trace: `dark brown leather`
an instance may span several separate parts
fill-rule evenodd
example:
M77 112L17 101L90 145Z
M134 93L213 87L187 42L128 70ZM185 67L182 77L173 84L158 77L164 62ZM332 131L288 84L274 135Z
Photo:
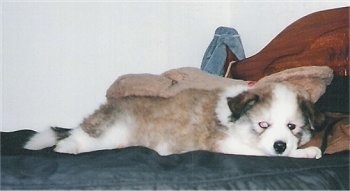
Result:
M306 16L296 21L287 27L279 34L264 48L260 52L253 56L237 62L231 67L230 74L231 78L247 80L257 80L267 75L281 71L285 69L303 66L328 66L333 69L335 75L344 76L348 76L349 70L349 21L350 7L339 8L316 12Z

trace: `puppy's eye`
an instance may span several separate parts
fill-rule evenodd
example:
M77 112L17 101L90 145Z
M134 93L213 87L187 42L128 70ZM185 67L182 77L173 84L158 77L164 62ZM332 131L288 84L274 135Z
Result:
M270 125L270 124L264 121L263 122L259 122L258 124L261 128L266 129L271 126Z
M296 125L291 123L288 123L287 126L290 130L294 130L296 127Z

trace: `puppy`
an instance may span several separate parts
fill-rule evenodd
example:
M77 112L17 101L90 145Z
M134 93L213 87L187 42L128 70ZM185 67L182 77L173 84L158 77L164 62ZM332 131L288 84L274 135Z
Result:
M166 155L197 150L205 150L229 154L275 156L285 156L303 158L321 158L321 150L315 146L302 149L297 148L310 140L314 128L313 124L319 116L312 108L311 102L303 99L286 84L278 83L272 83L265 86L253 87L243 85L210 91L193 89L185 90L170 98L138 96L128 96L103 105L91 115L82 121L79 127L71 130L56 128L52 128L36 134L23 146L27 149L37 150L56 145L55 150L57 152L74 154L98 150L119 148L133 146L143 146L153 149L162 155Z

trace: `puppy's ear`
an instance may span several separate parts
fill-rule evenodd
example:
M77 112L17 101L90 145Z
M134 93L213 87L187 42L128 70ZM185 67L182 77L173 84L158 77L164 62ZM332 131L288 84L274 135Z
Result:
M303 99L305 98L298 97L299 104L303 113L304 117L311 123L312 130L316 130L317 131L321 130L326 118L324 114L324 113L321 112L314 109L314 106L312 102L308 100Z
M232 119L232 121L234 121L238 119L245 113L254 106L257 101L259 100L259 96L256 94L249 92L244 92L234 97L228 97L227 100L228 105L232 113L231 117Z

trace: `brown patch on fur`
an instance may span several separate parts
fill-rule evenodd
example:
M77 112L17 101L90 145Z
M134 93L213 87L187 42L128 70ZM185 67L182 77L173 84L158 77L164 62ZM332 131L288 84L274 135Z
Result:
M194 150L210 150L214 151L216 147L216 141L224 136L220 125L217 119L215 111L218 98L219 90L211 91L190 89L185 90L174 96L168 98L140 96L131 96L122 98L102 106L89 117L85 119L81 125L84 130L90 135L95 137L100 135L105 129L113 125L116 121L125 117L131 117L134 122L129 124L132 132L132 138L128 146L144 146L154 149L158 146L166 144L170 153L179 153Z
M258 102L257 102L256 106L261 108L262 107L266 107L272 104L271 103L273 98L272 94L273 90L273 85L269 84L269 85L262 86L258 88L254 89L251 90L251 92L259 96Z
M93 114L83 120L83 121L80 125L84 131L93 137L97 137L101 135L105 129L112 125L115 120L114 116L116 112L117 113L118 113L118 109L112 105L110 104L105 104L100 106L100 108L96 110Z
M218 95L218 91L190 90L186 90L173 97L167 99L163 98L155 98L133 97L128 100L132 102L128 107L136 121L138 127L135 136L136 145L145 144L144 146L155 148L160 144L166 143L170 152L175 153L179 153L194 150L212 150L216 140L221 136L218 128L219 124L217 123L215 111Z

